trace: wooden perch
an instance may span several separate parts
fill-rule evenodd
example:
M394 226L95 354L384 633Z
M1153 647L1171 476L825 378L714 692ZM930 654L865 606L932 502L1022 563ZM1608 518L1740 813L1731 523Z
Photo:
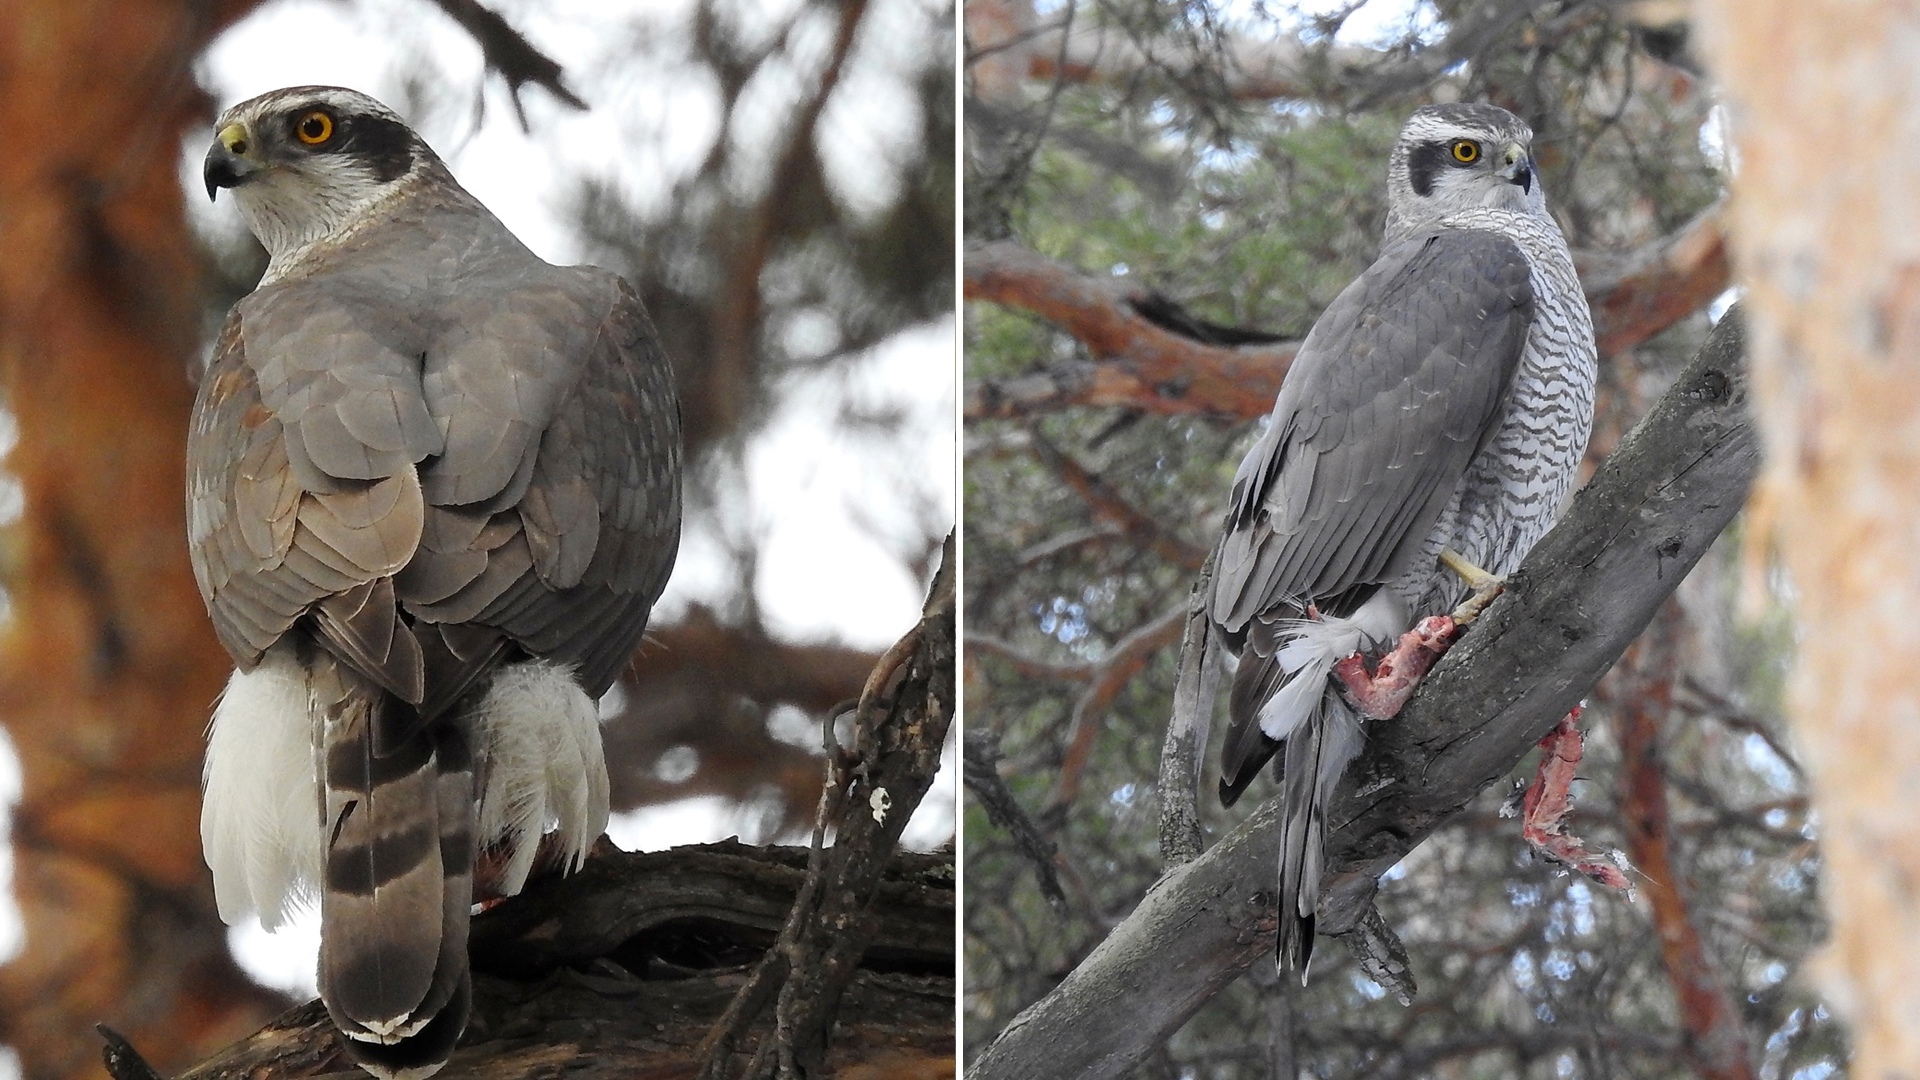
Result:
M1355 926L1370 906L1378 877L1485 788L1505 776L1611 665L1738 511L1757 471L1760 449L1749 417L1741 333L1731 312L1646 418L1629 435L1508 583L1508 588L1428 677L1398 719L1370 726L1366 751L1350 770L1332 808L1320 926L1337 934ZM1201 1005L1272 950L1278 805L1270 799L1214 848L1162 877L1124 921L1050 993L1016 1017L968 1070L970 1080L1062 1080L1123 1075L1178 1029Z
M854 746L828 754L829 776L811 849L753 848L731 842L642 854L621 852L604 839L578 875L546 878L474 919L469 945L475 977L473 1019L442 1077L493 1080L537 1076L674 1078L767 1076L864 1078L953 1075L955 869L952 854L912 855L896 850L901 832L933 781L955 705L955 544L950 533L920 621L872 667L853 713ZM314 1001L180 1076L180 1080L314 1076L348 1067L324 1007ZM107 1031L106 1059L117 1080L150 1080L150 1071L127 1040Z
M1240 349L1210 345L1172 333L1142 316L1134 305L1150 301L1147 285L1132 278L1096 278L1007 241L968 245L965 261L965 296L1037 315L1081 342L1094 360L1064 363L1009 378L968 381L964 417L969 421L1026 417L1076 406L1115 406L1162 414L1200 413L1248 420L1268 413L1299 343L1289 342ZM1702 307L1730 285L1724 204L1718 204L1675 233L1627 256L1578 254L1603 358L1637 346Z
M473 920L471 947L476 976L473 1020L441 1078L494 1080L559 1074L581 1078L691 1078L699 1068L695 1049L775 935L806 878L807 851L802 848L752 848L732 841L653 853L625 853L603 841L579 874L545 879ZM952 1059L954 871L951 854L900 854L892 859L870 916L876 934L842 1007L831 1064L841 1076L937 1075L927 1070ZM362 1074L341 1056L339 1037L317 1000L290 1011L250 1037L181 1074L176 1080L242 1080Z

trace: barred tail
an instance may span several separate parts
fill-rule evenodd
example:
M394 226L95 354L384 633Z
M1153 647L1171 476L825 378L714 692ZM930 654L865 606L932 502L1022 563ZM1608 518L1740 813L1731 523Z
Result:
M1334 665L1365 641L1348 620L1293 623L1273 638L1250 639L1236 670L1229 703L1230 725L1223 756L1220 793L1223 804L1231 806L1268 760L1280 754L1279 926L1275 962L1282 974L1297 973L1304 985L1313 946L1316 910L1325 863L1327 809L1344 770L1363 747L1360 723L1329 681Z
M474 762L465 734L452 722L421 725L414 707L324 656L314 677L315 699L324 721L323 768L327 828L322 895L321 995L335 1024L347 1038L348 1056L377 1076L416 1080L439 1070L465 1026L470 996L467 950L476 826Z
M1296 973L1302 985L1306 984L1314 940L1317 903L1324 874L1328 807L1345 768L1359 752L1362 742L1359 720L1334 690L1321 692L1317 708L1286 741L1283 756L1281 834L1279 853L1280 905L1276 963L1281 973Z

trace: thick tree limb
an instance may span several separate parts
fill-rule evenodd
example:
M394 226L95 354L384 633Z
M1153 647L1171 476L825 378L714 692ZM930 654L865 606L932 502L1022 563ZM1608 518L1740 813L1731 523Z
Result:
M1156 326L1134 311L1129 302L1145 289L1129 279L1102 279L1087 275L1007 241L968 245L965 261L965 294L968 299L988 300L1045 318L1082 342L1096 358L1116 362L1079 365L1053 373L968 385L965 419L1009 418L1076 405L1118 405L1167 414L1201 412L1240 417L1258 416L1268 412L1296 347L1291 343L1254 349L1223 348L1197 343Z
M1134 306L1151 300L1145 285L1130 278L1098 278L1006 241L968 246L965 261L965 296L1037 315L1080 341L1095 360L1059 364L1010 378L968 381L964 414L968 421L1026 417L1078 406L1118 406L1159 414L1206 414L1248 419L1267 414L1299 343L1287 342L1250 348L1215 347L1177 335L1143 317ZM1730 285L1724 205L1717 205L1674 234L1626 256L1578 254L1602 357L1612 356L1643 343L1705 305Z
M713 1020L733 997L745 971L771 944L806 875L807 852L798 848L753 848L731 842L642 854L619 852L603 842L578 875L537 881L522 894L475 918L471 948L476 972L474 1017L442 1078L503 1080L560 1074L590 1080L637 1077L691 1079L697 1067L696 1049ZM952 1064L954 876L951 855L901 854L894 856L869 917L875 938L844 1002L831 1063L842 1077L932 1076ZM229 1080L312 1077L351 1068L340 1055L339 1037L317 1001L290 1011L250 1037L189 1070L176 1080Z
M1370 727L1367 750L1348 775L1331 813L1330 874L1323 887L1322 925L1336 933L1352 926L1366 910L1379 876L1484 788L1506 775L1610 666L1741 507L1756 470L1760 451L1749 419L1739 324L1729 315L1651 413L1626 439L1510 581L1507 590L1427 678L1398 719ZM1271 885L1277 850L1277 802L1270 799L1212 850L1161 878L1129 917L1052 992L1014 1019L968 1072L971 1080L1103 1077L1125 1073L1256 959L1270 954L1275 927Z

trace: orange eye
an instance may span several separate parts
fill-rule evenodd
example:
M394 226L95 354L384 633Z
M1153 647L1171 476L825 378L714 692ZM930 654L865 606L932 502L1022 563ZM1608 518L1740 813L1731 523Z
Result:
M329 141L334 131L333 119L324 111L315 110L302 115L294 126L294 132L299 141L310 146L317 146Z
M1477 143L1470 140L1461 139L1454 142L1451 147L1453 159L1462 164L1470 164L1478 160L1480 156L1480 149Z

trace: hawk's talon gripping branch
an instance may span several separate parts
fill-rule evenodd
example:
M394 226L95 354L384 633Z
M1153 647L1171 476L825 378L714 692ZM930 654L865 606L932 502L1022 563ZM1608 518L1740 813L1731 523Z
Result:
M1486 607L1504 591L1505 579L1481 568L1450 548L1445 548L1438 557L1440 562L1464 580L1473 592L1450 614L1453 621L1460 626L1468 625L1475 620Z
M1534 781L1526 792L1522 806L1522 832L1529 847L1543 856L1578 872L1601 885L1630 894L1634 891L1627 874L1632 868L1618 851L1589 852L1584 842L1567 831L1566 818L1571 809L1571 785L1583 752L1583 738L1577 724L1582 708L1576 705L1537 745L1543 750Z

